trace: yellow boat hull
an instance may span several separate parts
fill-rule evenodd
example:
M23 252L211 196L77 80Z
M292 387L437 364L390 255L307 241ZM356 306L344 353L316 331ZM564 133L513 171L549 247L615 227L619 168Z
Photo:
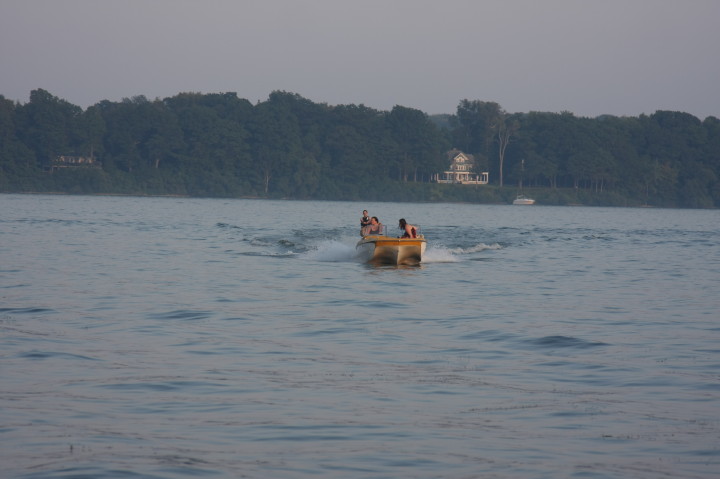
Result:
M422 235L416 238L396 238L385 236L367 236L362 238L356 245L356 249L361 260L368 262L380 264L405 265L412 264L419 264L422 260L426 247L426 242Z

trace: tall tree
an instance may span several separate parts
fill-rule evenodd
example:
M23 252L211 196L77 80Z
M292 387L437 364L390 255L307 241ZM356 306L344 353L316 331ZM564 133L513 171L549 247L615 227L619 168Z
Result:
M495 132L498 145L499 182L499 186L502 187L504 183L504 164L506 151L512 137L520 127L519 122L511 118L507 113L502 110L499 110L498 115L493 126Z

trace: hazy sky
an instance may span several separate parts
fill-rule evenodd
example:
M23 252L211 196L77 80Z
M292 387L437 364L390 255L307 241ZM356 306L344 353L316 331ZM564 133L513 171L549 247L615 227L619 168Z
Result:
M659 109L685 111L702 119L710 115L720 117L720 0L176 0L0 0L0 95L25 103L31 90L39 88L84 108L100 101L143 95L152 100L190 91L208 93L232 91L254 103L265 100L274 89L296 93L315 102L334 104L360 104L386 111L399 104L429 113L454 113L461 99L498 102L507 112L570 111L580 116L650 114Z

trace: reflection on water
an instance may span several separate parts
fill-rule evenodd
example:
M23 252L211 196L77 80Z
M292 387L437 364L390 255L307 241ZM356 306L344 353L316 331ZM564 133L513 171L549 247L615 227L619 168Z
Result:
M718 409L720 390L716 284L720 281L719 211L692 211L409 204L31 196L4 195L0 227L0 408L1 460L7 477L420 477L715 477L720 459ZM364 207L384 218L404 217L421 224L429 246L420 266L374 266L357 261L357 217Z

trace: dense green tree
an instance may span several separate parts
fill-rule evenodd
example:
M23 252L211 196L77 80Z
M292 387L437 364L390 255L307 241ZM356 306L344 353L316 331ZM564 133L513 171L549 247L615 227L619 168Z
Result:
M35 153L19 139L16 133L16 108L13 102L0 96L0 189L8 191L22 190L30 187L34 171L32 167L36 164Z
M454 146L468 153L478 156L489 157L492 150L497 123L502 113L498 103L464 99L458 104L456 115L458 125L453 134Z
M537 112L508 114L496 103L462 99L455 114L428 116L419 110L398 105L387 113L360 105L320 105L293 93L277 91L255 105L231 92L215 94L185 93L153 102L141 95L118 102L102 101L84 111L40 89L32 91L28 104L13 103L0 96L0 191L58 191L82 193L178 194L210 196L241 196L365 200L508 202L514 195L514 188L505 188L506 182L523 182L542 203L677 206L703 208L720 206L720 120L711 116L702 121L687 113L663 111L637 117L578 117L568 112L557 113ZM492 185L476 188L430 183L432 176L448 167L446 153L452 146L475 156L477 171L490 171ZM102 168L67 168L50 174L50 163L59 155L92 156L101 161Z
M266 103L256 105L252 121L249 127L252 134L251 146L254 159L254 168L261 173L263 193L267 195L272 193L281 196L288 194L288 180L284 173L288 171L291 161L302 157L302 146L300 125L291 108L286 94L279 92L274 92Z
M56 97L44 90L38 89L31 92L29 103L19 107L17 113L18 135L25 145L33 150L41 168L48 167L54 158L61 155L73 155L85 154L89 152L79 151L82 144L82 135L79 128L79 120L82 113L82 109Z
M428 180L432 174L445 166L440 161L447 146L438 128L430 120L427 115L419 110L399 106L395 106L387 116L387 122L390 135L395 144L394 152L398 173L398 178L406 183L411 177L412 181Z
M391 177L394 173L395 145L385 127L383 113L361 105L340 105L330 109L330 120L324 142L321 158L323 169L322 188L327 192L342 198L361 198L365 195L370 196L376 194L378 185L383 179ZM326 198L334 196L322 196Z

